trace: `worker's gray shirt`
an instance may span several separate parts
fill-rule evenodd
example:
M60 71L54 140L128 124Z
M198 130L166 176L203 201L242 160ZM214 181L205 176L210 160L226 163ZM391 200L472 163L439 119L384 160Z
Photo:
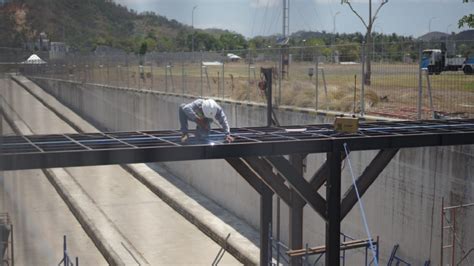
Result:
M204 100L202 99L198 99L194 101L183 106L183 110L189 120L195 122L199 119L204 118L207 122L212 123L213 121L214 120L204 117L202 110L202 104ZM225 114L222 108L218 105L218 109L216 113L215 118L219 123L224 130L225 130L226 134L230 134L230 128Z

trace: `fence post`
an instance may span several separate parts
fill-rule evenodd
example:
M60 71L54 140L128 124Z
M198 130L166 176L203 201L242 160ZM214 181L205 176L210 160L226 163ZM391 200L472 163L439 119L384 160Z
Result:
M222 59L222 99L226 98L225 97L225 61L226 60Z
M153 90L154 88L154 81L153 66L153 58L150 63L151 80L151 86L150 90Z
M363 116L364 116L365 112L365 61L366 59L365 42L362 42L361 53L361 65L362 67L361 71L362 75L361 82L361 87L360 106L360 115Z
M319 87L318 89L319 83L319 60L318 53L316 53L315 66L315 110L318 111L319 105Z
M167 79L168 71L168 64L165 64L164 71L165 69L165 92L168 92L168 77Z
M250 97L250 88L251 84L250 79L251 81L250 76L250 72L251 62L250 47L248 50L247 61L248 59L248 82L247 87L246 100L249 101Z
M280 53L279 51L280 56L279 60L278 81L278 97L277 106L280 106L281 104L281 97L282 85L283 67L283 53L282 49L284 49L280 47L279 49Z
M200 70L200 89L201 99L203 96L203 69L202 71L203 67L203 53L201 49L200 54L200 66L199 64Z
M185 75L184 62L184 58L183 58L181 53L181 57L180 60L181 58L182 74L182 97L185 93Z
M127 74L126 72L127 78L127 89L131 88L130 87L130 83L129 79L130 77L129 64L128 59L128 55L127 53L125 60L126 58L126 62L127 72L126 70Z
M422 50L421 43L420 43L418 48L419 50L419 54L418 58L419 60L418 75L418 93L417 112L417 119L420 120L422 115L421 113L422 111L422 89L423 91L422 84L422 68L421 70Z

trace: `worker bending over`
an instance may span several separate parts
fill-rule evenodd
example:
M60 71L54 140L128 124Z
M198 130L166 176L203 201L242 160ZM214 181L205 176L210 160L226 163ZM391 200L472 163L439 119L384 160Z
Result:
M221 107L212 99L198 99L190 103L180 105L179 110L180 129L182 133L181 142L185 142L189 139L188 130L188 120L196 123L196 130L195 134L197 138L204 139L208 137L211 127L211 123L216 119L220 125L224 130L226 135L224 140L227 142L231 142L235 139L230 134L230 130L225 113Z

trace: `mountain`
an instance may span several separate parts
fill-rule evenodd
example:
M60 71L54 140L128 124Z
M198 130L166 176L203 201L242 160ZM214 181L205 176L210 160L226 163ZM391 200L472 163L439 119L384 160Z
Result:
M459 41L474 41L474 30L466 30L453 35L452 35L441 32L431 32L421 36L417 39L424 41L434 41L445 40L446 38L453 39Z
M108 0L12 0L0 6L0 46L20 47L27 42L35 42L41 32L45 32L51 41L64 41L72 48L85 50L92 49L99 44L128 49L136 49L145 41L152 47L170 48L171 40L175 40L179 34L190 31L190 27L184 25L178 22L156 14L152 12L138 13L125 7Z
M423 35L419 37L418 36L418 40L425 41L425 42L438 40L443 39L444 39L450 35L446 33L436 31L434 32L430 32Z
M465 31L459 32L455 37L456 40L461 40L474 41L474 30L467 30Z

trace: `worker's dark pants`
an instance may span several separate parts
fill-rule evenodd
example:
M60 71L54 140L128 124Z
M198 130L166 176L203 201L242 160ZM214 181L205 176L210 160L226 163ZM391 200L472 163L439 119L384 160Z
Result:
M179 113L180 129L183 134L188 133L188 121L189 119L184 111L183 106L184 108L185 104L181 104L179 108ZM207 125L207 129L202 127L197 124L196 129L195 135L197 138L201 138L203 139L208 137L210 129L210 122L206 120Z

